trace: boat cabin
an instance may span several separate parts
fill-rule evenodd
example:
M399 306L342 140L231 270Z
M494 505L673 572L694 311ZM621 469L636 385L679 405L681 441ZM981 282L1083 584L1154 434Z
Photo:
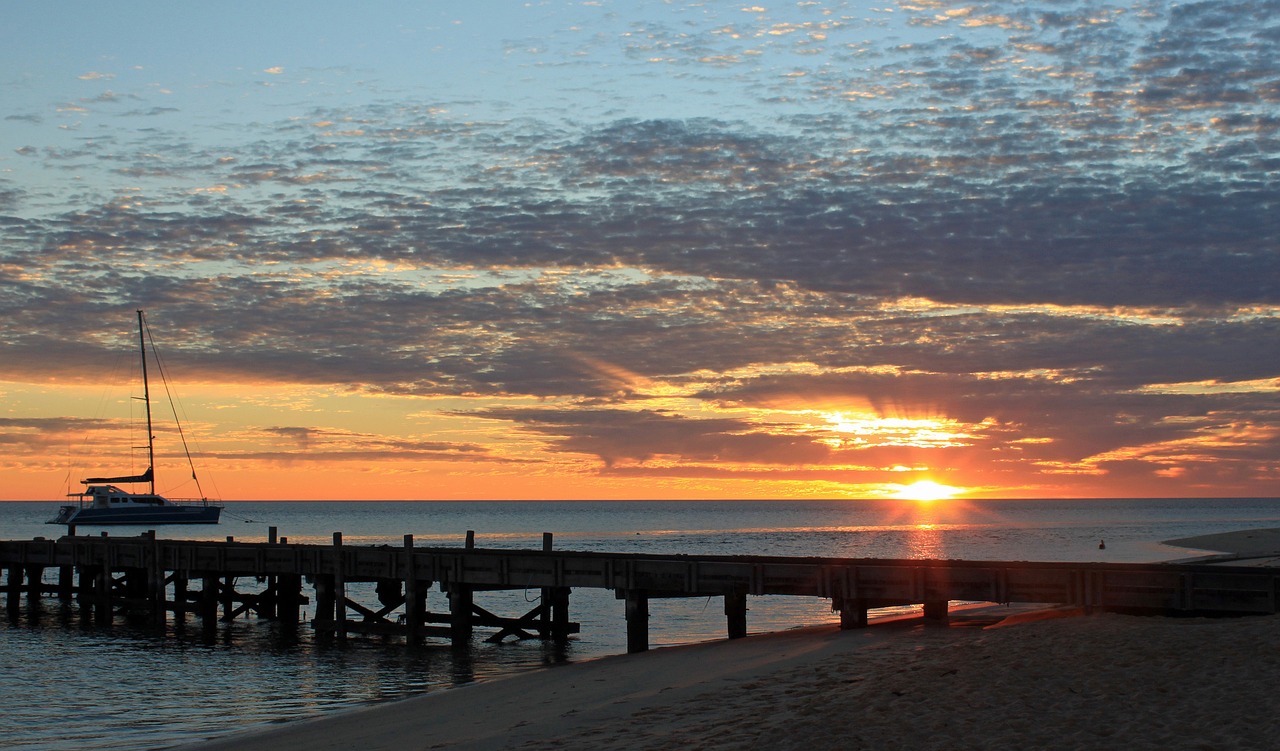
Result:
M93 508L105 508L114 505L124 504L165 505L166 500L159 495L146 493L137 494L123 490L113 485L94 485L86 488L83 492L70 495L74 497L78 497L83 504L88 498Z

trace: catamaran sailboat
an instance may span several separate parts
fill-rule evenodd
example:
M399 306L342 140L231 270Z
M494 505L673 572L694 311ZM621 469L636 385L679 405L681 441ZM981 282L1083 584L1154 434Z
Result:
M80 503L61 506L58 515L47 523L58 524L99 526L104 525L218 524L223 505L204 498L196 500L171 500L155 493L154 452L154 439L148 381L146 348L147 334L142 310L137 310L142 363L143 399L146 406L148 467L141 475L113 477L93 477L80 481L87 487L81 492L67 494L72 498L78 498ZM121 489L117 484L147 483L149 492L137 493Z

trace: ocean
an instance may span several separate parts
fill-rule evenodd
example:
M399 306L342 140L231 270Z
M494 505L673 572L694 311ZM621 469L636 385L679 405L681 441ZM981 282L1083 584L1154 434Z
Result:
M143 619L120 614L107 626L96 625L75 606L48 599L7 614L0 624L0 696L6 719L0 726L0 747L13 751L157 749L190 743L225 733L448 688L517 672L626 652L623 605L608 592L575 589L570 600L570 619L581 624L581 632L563 646L533 641L487 644L481 631L469 649L455 649L442 639L413 649L391 639L354 637L341 645L315 640L306 626L292 632L264 619L245 618L219 625L213 639L207 638L193 615L183 628L171 620L162 634ZM1191 557L1200 552L1160 544L1165 540L1242 529L1280 526L1280 499L1101 499L1016 501L490 502L229 502L220 525L159 528L164 538L264 541L271 526L291 542L327 544L340 531L345 545L401 545L407 533L421 546L462 547L467 531L475 531L477 547L541 549L543 532L552 532L556 549L589 551L963 559L1141 562ZM652 600L649 639L653 647L724 638L723 604L717 599ZM748 631L755 633L838 621L828 601L787 597L749 598ZM0 502L0 540L57 536L63 529L42 523L56 512L57 502ZM477 604L505 615L520 615L533 607L538 591L477 594ZM431 611L447 610L445 597L436 590L427 599ZM110 535L137 535L143 528L111 528ZM98 534L102 530L81 528L79 534Z

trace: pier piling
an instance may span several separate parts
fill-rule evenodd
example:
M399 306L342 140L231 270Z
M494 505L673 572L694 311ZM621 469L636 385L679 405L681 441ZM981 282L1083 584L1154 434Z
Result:
M949 618L949 603L945 600L933 600L923 603L923 617L928 620L940 623L947 623Z
M334 557L332 582L334 607L333 611L334 625L334 633L340 642L347 638L347 606L345 568L345 558L343 546L343 537L341 532L334 532L333 537L333 551Z
M632 653L647 651L649 647L648 630L649 611L648 606L648 596L646 592L638 590L629 590L624 593L627 643L627 652Z
M724 610L727 621L728 638L733 639L747 636L747 598L745 592L734 591L724 594Z
M17 565L9 565L7 569L6 594L6 606L9 611L17 611L20 607L20 599L23 576L23 570L21 566Z

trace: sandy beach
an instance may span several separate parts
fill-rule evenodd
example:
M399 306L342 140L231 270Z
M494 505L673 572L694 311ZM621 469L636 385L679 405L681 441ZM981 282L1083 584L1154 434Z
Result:
M1053 611L1040 618L1023 616L996 622L958 619L950 626L927 625L919 620L877 625L863 631L809 629L612 657L513 677L229 737L193 748L286 751L333 749L671 749L1048 748L1273 749L1280 738L1280 648L1280 617L1178 619Z
M448 749L467 750L804 749L1271 749L1280 745L1280 616L1217 619L1141 617L1057 609L1030 611L993 607L957 613L948 626L908 618L853 631L819 627L605 658L244 733L188 748L205 750L280 751ZM1205 549L1231 550L1231 538L1217 535ZM1237 538L1255 544L1257 533Z

